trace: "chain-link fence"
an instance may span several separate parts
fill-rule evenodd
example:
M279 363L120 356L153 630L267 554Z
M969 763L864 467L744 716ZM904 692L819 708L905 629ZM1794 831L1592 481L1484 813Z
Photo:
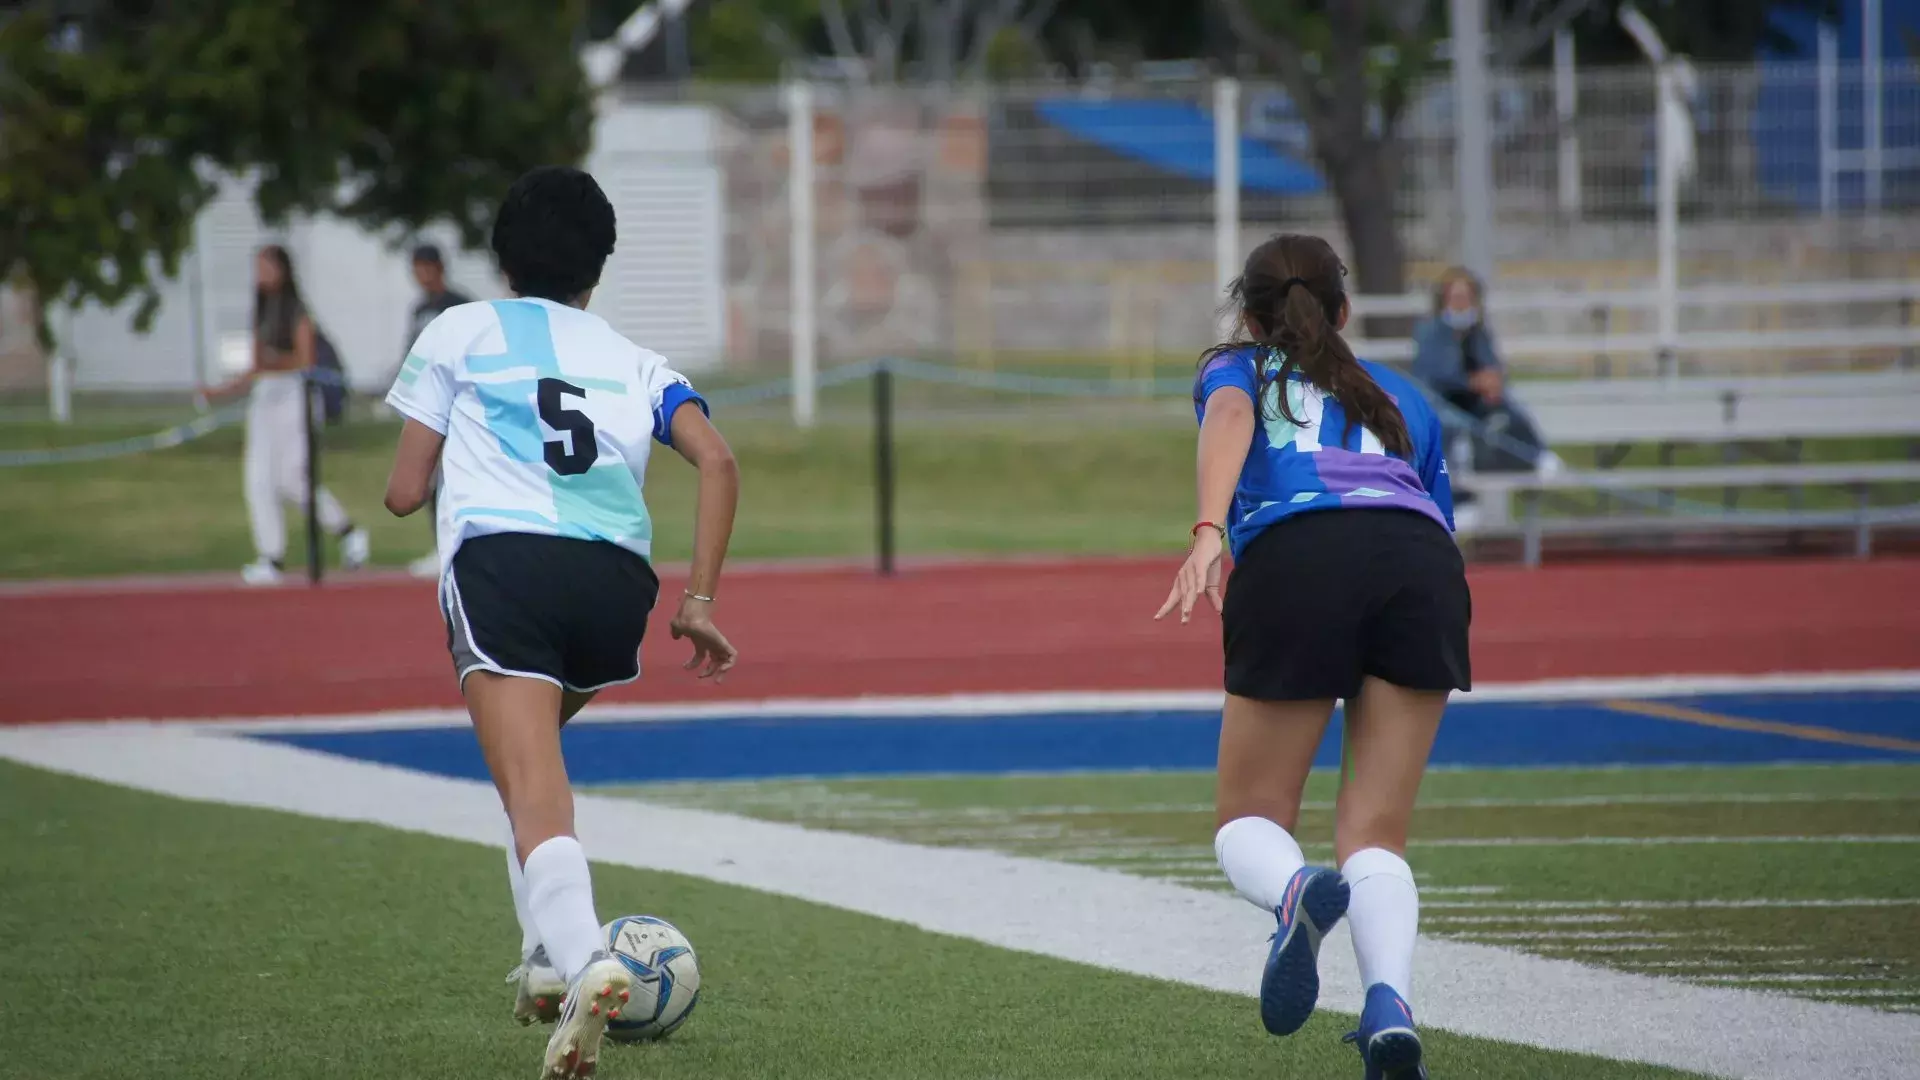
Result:
M986 368L1132 378L1178 371L1217 334L1215 100L1213 83L1193 79L937 89L816 84L811 113L812 319L822 365L904 355ZM604 105L593 165L621 211L621 247L594 304L624 331L693 367L723 364L730 378L753 379L789 363L795 347L793 110L778 86L690 87L668 99L637 93ZM1773 64L1702 68L1692 81L1696 169L1682 190L1679 280L1684 287L1910 279L1920 270L1920 76L1912 64L1885 67L1881 150L1869 155L1863 128L1865 74L1856 66ZM1582 70L1567 92L1550 71L1497 74L1492 85L1497 297L1531 293L1647 291L1655 279L1655 80L1649 67ZM130 334L127 310L80 312L68 336L81 389L184 388L213 369L222 335L244 334L252 248L267 239L237 184L206 214L182 281L168 288L154 334ZM398 357L411 288L399 247L325 222L296 224L291 235L316 312L340 341L350 375L372 388ZM1239 200L1232 245L1243 250L1278 227L1344 235L1299 114L1278 84L1249 80L1238 95ZM1403 121L1404 171L1394 210L1407 242L1409 288L1419 291L1460 254L1452 85L1442 78L1419 88ZM1912 327L1910 300L1856 303L1692 304L1681 311L1680 332ZM1541 309L1495 303L1502 337L1645 335L1656 312L1611 302ZM1898 365L1913 349L1814 347L1796 351L1700 352L1691 369L1751 372ZM1521 365L1590 374L1627 374L1652 365L1611 350L1560 360L1519 357ZM498 295L483 253L457 253L453 279L473 291Z
M1099 367L1125 379L1187 363L1215 332L1215 127L1210 83L1172 81L1092 86L1053 84L950 90L816 86L813 100L815 288L821 356L830 362L916 354L999 368ZM1888 67L1881 212L1864 216L1859 147L1862 73L1851 67L1830 73L1831 107L1821 108L1822 70L1807 64L1705 68L1695 78L1696 170L1683 189L1681 279L1684 286L1901 279L1920 269L1919 216L1920 76L1910 67ZM1550 72L1509 74L1494 81L1498 290L1645 290L1654 278L1655 83L1649 68L1583 71L1565 99ZM790 116L774 88L706 93L725 118L728 359L737 366L784 364L792 345ZM1250 81L1239 95L1241 245L1279 227L1342 235L1336 205L1317 167L1306 129L1280 86ZM1420 89L1404 121L1405 171L1395 210L1408 241L1410 283L1420 289L1459 252L1451 84L1441 79ZM1694 305L1683 311L1681 330L1754 330L1911 324L1910 304L1888 301L1854 305ZM1596 312L1564 305L1553 311L1504 310L1502 332L1518 335L1646 332L1654 312L1629 306ZM1825 363L1822 358L1755 356L1747 366L1723 356L1700 361L1715 370L1776 370ZM1833 364L1883 365L1896 357L1884 349L1868 357L1832 354Z

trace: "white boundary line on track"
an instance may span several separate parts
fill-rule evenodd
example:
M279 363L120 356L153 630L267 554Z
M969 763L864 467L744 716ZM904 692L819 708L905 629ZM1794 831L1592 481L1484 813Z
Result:
M1007 716L1052 713L1112 713L1215 710L1221 707L1224 695L1220 691L1166 690L1156 691L927 695L590 705L573 723L779 718L898 718ZM1721 694L1920 691L1920 669L1790 674L1563 679L1489 684L1454 698L1455 704L1582 701L1612 698L1664 698ZM399 729L466 726L464 709L440 708L361 713L255 718L162 720L209 729L257 733ZM96 723L151 724L150 717Z
M988 944L1247 996L1255 994L1271 919L1236 898L1093 868L967 849L935 848L586 794L577 800L577 828L585 846L599 861L678 873L822 903ZM1731 988L1709 988L1454 941L1424 938L1417 1000L1425 1024L1461 1033L1750 1080L1871 1080L1910 1056L1920 1037L1920 1018ZM64 727L0 729L0 755L30 765L173 796L372 824L492 846L504 821L490 786L178 727ZM1343 926L1323 954L1323 1002L1334 1011L1357 1012L1361 990ZM1179 933L1140 933L1142 926L1178 926Z

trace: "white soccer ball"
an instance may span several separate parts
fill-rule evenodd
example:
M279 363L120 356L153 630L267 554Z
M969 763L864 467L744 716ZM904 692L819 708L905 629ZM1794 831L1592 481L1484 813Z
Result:
M607 1024L606 1036L621 1043L661 1039L677 1029L690 1015L699 996L700 974L691 942L674 926L662 919L649 916L624 916L609 923L603 928L611 953L624 964L633 977L633 994L620 1016Z

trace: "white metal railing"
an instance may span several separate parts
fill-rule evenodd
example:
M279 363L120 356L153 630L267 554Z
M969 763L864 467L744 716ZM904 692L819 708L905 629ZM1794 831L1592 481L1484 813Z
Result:
M1680 310L1868 304L1903 304L1902 325L1754 330L1693 329L1680 331L1671 342L1671 355L1663 356L1666 344L1659 332L1516 335L1498 338L1500 350L1506 357L1558 359L1605 356L1613 360L1638 355L1652 357L1663 371L1673 371L1672 355L1705 353L1773 353L1818 350L1841 352L1881 349L1920 350L1920 324L1914 324L1912 307L1920 304L1920 279L1747 286L1712 285L1680 289L1674 303ZM1621 312L1658 312L1664 298L1658 290L1553 291L1493 293L1486 303L1489 318L1586 311L1608 321ZM1356 296L1352 305L1357 316L1424 316L1432 310L1431 294ZM1408 361L1415 355L1409 338L1352 339L1357 354L1379 361Z
M1920 279L1837 281L1760 285L1705 285L1679 289L1678 307L1754 307L1774 305L1830 305L1834 304L1920 302ZM1597 308L1651 311L1658 307L1661 295L1654 289L1609 290L1495 291L1485 301L1489 316L1533 312L1587 311ZM1358 296L1351 298L1355 316L1419 316L1432 312L1432 292L1410 292L1402 295Z
M1521 538L1525 565L1539 566L1547 535L1593 536L1768 529L1783 530L1844 529L1852 532L1856 557L1869 557L1875 528L1920 526L1920 504L1874 505L1870 492L1878 485L1920 483L1920 462L1865 462L1848 464L1744 466L1712 468L1651 468L1573 472L1554 475L1475 473L1457 476L1455 485L1478 495L1479 519L1461 527L1464 536ZM1542 513L1542 497L1558 493L1603 492L1612 494L1699 489L1803 488L1808 487L1845 488L1852 496L1853 508L1824 510L1684 509L1675 503L1662 513L1594 513L1551 515ZM1518 500L1517 514L1508 500Z

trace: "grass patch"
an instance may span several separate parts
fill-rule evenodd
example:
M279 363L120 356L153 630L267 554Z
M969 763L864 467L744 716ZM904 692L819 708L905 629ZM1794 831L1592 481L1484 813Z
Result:
M1843 837L1920 835L1920 765L1573 770L1438 770L1427 778L1408 856L1427 889L1425 931L1597 964L1659 972L1686 961L1699 979L1741 978L1768 989L1886 1007L1920 1007L1920 865L1913 845L1851 842L1482 846L1474 842L1508 838ZM1161 773L652 785L621 789L642 798L731 811L810 826L1089 863L1208 888L1227 888L1213 862L1212 773ZM1318 771L1310 780L1298 833L1312 858L1330 858L1336 775ZM1727 907L1724 902L1864 900L1898 903L1835 907Z
M1148 412L1116 425L1081 419L1056 425L993 417L957 423L902 419L897 440L898 538L903 554L1178 553L1191 504L1192 430ZM12 469L0 487L0 577L26 578L235 569L253 557L241 487L241 433L235 428L171 450L102 462ZM763 413L718 418L742 463L743 495L733 552L743 558L858 557L874 548L872 437L864 424L830 424L805 432ZM380 505L397 428L367 421L329 430L322 477L356 520L371 529L376 563L400 565L431 548L431 527L424 517L396 521ZM670 451L660 447L648 472L647 495L656 523L656 558L666 562L689 558L696 473ZM151 427L114 423L65 429L43 424L0 425L0 448L89 443L150 431ZM299 515L289 512L290 563L305 558Z
M1178 554L1191 516L1194 433L1190 406L1169 398L1060 399L903 381L897 385L897 538L900 552L910 555ZM253 557L241 489L241 432L231 428L184 447L100 462L7 469L0 490L0 579L235 569ZM734 554L747 558L858 558L875 550L873 447L866 382L855 382L822 391L822 424L809 432L792 427L783 400L717 408L715 417L742 461L743 491ZM380 506L397 427L365 418L326 431L323 480L372 534L376 564L402 565L431 548L431 525L423 518L395 521ZM108 402L90 406L73 425L27 422L0 424L0 450L88 444L144 434L192 415L182 404ZM675 562L689 557L694 475L676 455L662 449L649 471L647 494L656 523L656 558ZM1850 508L1853 496L1836 489L1742 491L1737 506L1748 509ZM1904 440L1809 441L1804 461L1898 460L1907 454ZM1546 499L1544 512L1589 514L1650 505L1652 492L1621 498L1575 492ZM1670 461L1680 466L1721 464L1718 446L1679 446ZM1903 505L1920 497L1913 485L1881 485L1874 502ZM290 563L304 561L304 533L297 513L289 511ZM1680 499L1707 509L1723 505L1722 491L1680 491ZM1654 466L1661 460L1651 446L1632 448L1622 467ZM1576 469L1595 464L1595 448L1563 449Z
M532 1077L546 1036L510 1021L511 992L500 983L517 941L497 850L367 826L178 801L0 763L0 956L7 966L9 1007L0 1010L0 1077L176 1080L404 1076L421 1080ZM607 1049L600 1076L666 1078L1196 1078L1358 1075L1353 1052L1338 1043L1348 1019L1323 1014L1292 1039L1272 1040L1260 1030L1253 1001L993 948L887 921L690 878L600 866L594 883L602 914L643 910L673 919L696 943L703 969L703 1004L684 1030L658 1046ZM1500 1080L1652 1080L1682 1073L1432 1033L1429 1056L1444 1074Z

